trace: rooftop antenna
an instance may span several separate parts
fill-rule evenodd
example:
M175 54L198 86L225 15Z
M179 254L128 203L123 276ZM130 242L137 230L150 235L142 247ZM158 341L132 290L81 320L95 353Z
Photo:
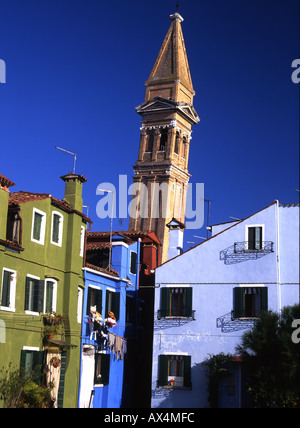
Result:
M62 151L66 153L74 156L73 172L73 174L75 174L75 170L76 164L77 154L69 151L65 149L61 148L57 146L55 146L55 148Z
M208 203L207 214L207 228L206 226L207 231L207 235L206 239L208 239L209 226L210 218L210 207L212 200L208 200L200 197L197 198L200 199Z

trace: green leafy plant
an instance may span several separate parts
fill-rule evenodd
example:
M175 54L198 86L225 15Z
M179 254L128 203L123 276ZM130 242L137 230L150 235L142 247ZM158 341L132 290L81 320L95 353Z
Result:
M42 386L36 384L33 379L37 379L37 373L40 372L40 368L37 368L29 374L18 368L12 368L11 363L7 369L2 368L0 371L0 398L3 408L43 408L52 407L51 390L54 385Z
M227 354L221 353L216 355L210 354L209 357L203 362L203 366L207 368L208 374L208 400L211 408L218 408L218 393L219 383L221 379L229 375L228 365L232 361L234 357L232 354Z

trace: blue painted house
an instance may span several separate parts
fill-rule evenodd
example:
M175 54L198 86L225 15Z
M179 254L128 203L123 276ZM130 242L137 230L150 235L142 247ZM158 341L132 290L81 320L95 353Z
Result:
M200 244L168 261L156 269L152 382L152 408L201 408L208 407L207 372L203 364L210 354L229 353L236 355L235 347L241 342L242 334L254 325L256 318L262 310L280 311L285 306L299 303L299 204L284 205L275 200L272 204L243 220L212 226L212 236ZM244 380L241 360L236 356L231 363L231 374L219 384L218 407L244 407L248 405L243 386Z
M140 241L134 242L127 238L114 233L111 242L87 243L85 265L84 270L85 288L83 293L81 357L79 395L78 407L109 408L119 408L123 406L126 394L130 393L130 383L124 372L134 364L131 342L135 338L136 332L137 291L138 286L140 248Z

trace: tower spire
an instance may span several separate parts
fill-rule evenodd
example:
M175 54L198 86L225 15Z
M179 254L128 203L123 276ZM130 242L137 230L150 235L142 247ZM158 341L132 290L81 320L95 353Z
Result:
M148 79L145 83L146 88L144 103L135 108L142 117L141 135L138 160L134 166L134 202L131 206L133 211L130 215L129 230L140 231L154 231L162 244L162 262L167 261L169 242L169 230L167 226L173 218L183 224L185 220L185 210L187 191L187 184L189 180L188 166L189 148L191 137L191 127L200 120L193 106L194 91L181 26L183 19L177 11L170 16L171 23Z

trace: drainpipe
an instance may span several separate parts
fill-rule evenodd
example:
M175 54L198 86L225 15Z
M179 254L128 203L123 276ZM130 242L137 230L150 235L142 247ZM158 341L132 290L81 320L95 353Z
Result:
M277 295L277 308L279 313L281 313L282 306L281 297L281 288L280 267L280 255L279 234L279 202L280 201L276 200L276 265Z

